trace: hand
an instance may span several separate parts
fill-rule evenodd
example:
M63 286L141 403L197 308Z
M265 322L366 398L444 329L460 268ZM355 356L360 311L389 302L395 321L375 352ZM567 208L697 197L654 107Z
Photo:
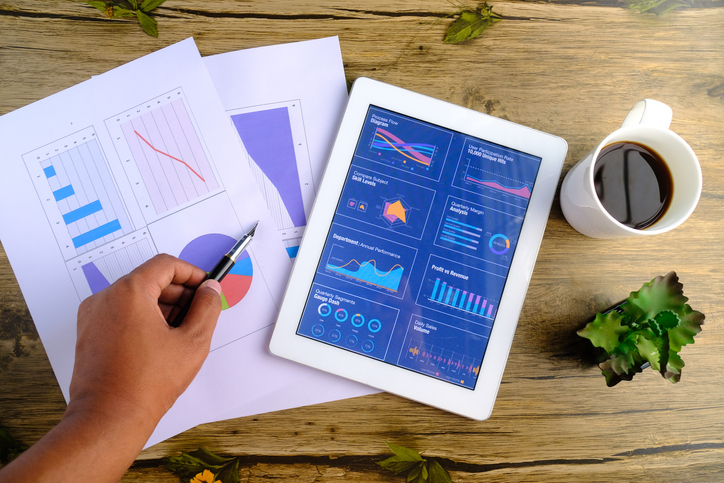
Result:
M204 282L205 272L185 262L168 255L158 255L106 289L84 300L79 307L75 364L70 390L70 402L62 421L38 442L0 471L0 483L27 480L29 474L35 482L61 483L77 481L79 468L83 468L83 479L100 483L117 482L139 453L160 419L192 381L208 354L212 335L221 309L220 284L210 280ZM181 326L173 329L166 322L193 294L193 302Z
M90 411L108 417L128 417L128 413L152 431L156 424L188 386L198 372L209 352L211 338L221 309L220 286L218 282L209 280L201 284L193 296L193 290L206 276L204 271L186 262L167 255L158 255L106 289L84 300L79 308L75 365L70 390L69 413ZM194 297L190 310L179 328L170 328L166 318L174 315L190 296Z

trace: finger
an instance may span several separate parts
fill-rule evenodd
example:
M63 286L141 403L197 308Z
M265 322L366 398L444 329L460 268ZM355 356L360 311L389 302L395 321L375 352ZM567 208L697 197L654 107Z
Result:
M197 289L190 307L180 327L185 332L193 334L193 337L198 343L209 344L219 316L222 308L221 295L221 285L216 280L206 280Z
M163 289L158 299L160 304L161 303L172 305L174 304L183 305L188 299L192 297L196 287L191 288L183 285L172 284Z
M149 289L151 290L155 297L159 297L165 288L172 284L185 285L192 287L196 286L203 280L206 275L204 271L189 263L167 254L159 254L135 269L130 275L139 279L148 284Z

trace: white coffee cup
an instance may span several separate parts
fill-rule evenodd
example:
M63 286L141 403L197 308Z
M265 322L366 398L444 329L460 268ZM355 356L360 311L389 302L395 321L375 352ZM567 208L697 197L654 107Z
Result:
M628 114L620 128L609 135L597 146L579 161L567 174L562 184L560 198L563 214L571 226L584 235L595 238L614 238L660 234L678 226L686 220L694 210L700 197L702 188L702 177L700 165L691 147L679 136L668 129L672 119L672 109L665 104L649 98L638 102ZM633 142L647 147L659 155L669 169L673 183L673 194L668 208L661 218L647 228L637 229L621 224L606 210L597 196L594 184L595 165L602 150L613 143Z

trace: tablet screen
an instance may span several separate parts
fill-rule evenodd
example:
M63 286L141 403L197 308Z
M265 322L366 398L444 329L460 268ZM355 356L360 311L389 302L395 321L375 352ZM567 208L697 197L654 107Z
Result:
M373 106L368 111L297 331L298 335L474 390L540 165L541 158Z

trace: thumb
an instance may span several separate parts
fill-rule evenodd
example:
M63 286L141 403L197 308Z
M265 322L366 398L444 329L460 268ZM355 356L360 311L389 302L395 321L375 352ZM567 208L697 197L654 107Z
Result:
M220 283L215 280L208 279L198 286L193 297L192 303L181 327L185 331L192 332L195 338L201 339L205 342L210 342L212 336L219 316L222 309L221 292L222 291Z

